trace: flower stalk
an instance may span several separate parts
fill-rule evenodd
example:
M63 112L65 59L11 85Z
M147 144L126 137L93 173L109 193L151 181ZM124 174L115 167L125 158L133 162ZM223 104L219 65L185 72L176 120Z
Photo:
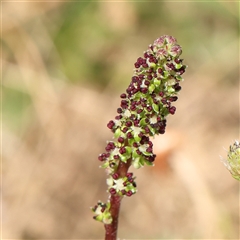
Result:
M95 214L94 219L103 222L105 227L106 232L105 239L110 240L115 240L117 236L118 220L121 201L123 197L129 197L133 195L137 192L135 178L129 169L132 166L137 169L147 165L152 166L156 156L153 152L153 145L150 138L158 134L164 134L166 126L166 117L169 115L175 115L176 107L172 105L178 98L178 94L181 89L180 82L183 81L181 75L185 72L186 66L182 64L183 60L180 57L182 51L175 38L171 36L165 35L154 41L143 54L143 57L139 57L135 63L134 75L125 93L120 94L121 101L120 106L117 110L118 115L106 125L113 133L113 141L108 141L105 148L106 152L100 154L98 158L102 163L101 167L105 169L108 176L107 181L109 196L109 201L105 204L100 202L91 209Z

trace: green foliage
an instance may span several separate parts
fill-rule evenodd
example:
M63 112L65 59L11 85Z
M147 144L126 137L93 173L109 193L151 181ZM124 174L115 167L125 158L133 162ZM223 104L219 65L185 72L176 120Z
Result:
M14 130L19 132L19 130L23 128L29 116L27 116L24 114L27 109L27 108L31 103L31 99L29 95L25 93L12 89L4 87L3 86L2 92L3 90L3 99L2 110L3 120L7 123L8 127L15 129Z

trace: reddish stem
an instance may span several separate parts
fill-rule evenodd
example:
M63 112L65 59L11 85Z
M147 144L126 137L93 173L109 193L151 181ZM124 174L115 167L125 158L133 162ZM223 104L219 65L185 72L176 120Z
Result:
M117 238L118 220L122 196L115 195L111 195L110 200L110 211L112 218L113 219L111 224L105 224L105 240L116 240ZM125 163L120 161L120 162L116 171L116 173L118 173L120 177L125 177L131 164L131 159L130 159Z
M110 211L112 218L113 219L111 224L105 224L105 229L106 231L105 236L105 240L116 240L117 238L118 221L119 213L121 202L122 197L115 195L111 195L110 201L111 207Z

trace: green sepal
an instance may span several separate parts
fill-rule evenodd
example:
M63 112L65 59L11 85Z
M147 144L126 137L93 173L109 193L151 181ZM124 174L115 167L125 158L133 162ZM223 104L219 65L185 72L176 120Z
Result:
M139 161L142 166L144 166L145 161L146 160L142 157L141 156Z
M132 166L136 169L138 169L142 167L140 164L138 159L136 159L136 160L132 162Z
M109 162L107 161L101 165L101 168L105 168L109 167Z
M155 86L155 87L159 87L161 83L161 80L159 80L155 78L153 82Z
M165 117L169 114L169 112L167 108L166 107L162 107L161 110L161 115Z
M134 138L130 138L132 139L128 139L129 146L130 145L133 146L131 145L135 142ZM132 147L131 148L132 150Z
M132 151L132 147L126 146L125 149L126 149L126 153L122 154L120 154L120 159L124 162L126 163L129 158L131 157Z
M134 139L136 142L140 142L141 141L141 137L140 137L136 134L135 136L134 134Z
M152 106L153 110L157 113L159 113L159 105L153 103Z
M109 213L111 212L108 212L104 214L102 222L105 224L111 224L113 219L112 218L111 214Z
M108 159L108 160L112 161L116 160L114 158L114 155L112 151Z
M135 149L134 149L132 153L132 157L133 161L138 158L139 158L139 154L137 153Z
M148 98L148 104L151 105L153 104L153 100L150 96L150 98Z
M122 132L120 128L117 128L114 133L114 137L116 138L120 137Z
M145 152L141 152L146 156L151 156L153 154L146 151L143 151Z
M175 78L180 81L184 79L180 76L182 75L176 75Z
M143 96L144 97L142 93L141 92L137 92L134 96L135 101L136 100L140 100Z
M174 78L172 78L170 79L166 82L167 87L168 86L172 86L176 84L176 80Z
M169 72L167 71L162 72L164 73L163 76L164 79L167 79L169 75Z
M125 163L127 163L127 161L128 157L122 154L120 154L120 160Z
M175 68L178 69L180 69L182 66L182 64L175 64Z
M169 86L167 88L167 92L171 94L171 93L175 92L175 89L173 87Z
M132 152L132 147L126 146L125 149L126 149L126 153L123 155L128 154L126 155L130 156Z
M232 177L237 180L240 181L240 176L238 175L236 175L232 174Z
M137 157L139 158L134 159L132 162L133 167L136 169L138 169L144 166L144 159L143 161L142 157Z
M151 94L154 90L155 88L155 85L154 84L150 84L149 88L148 89Z
M140 126L142 127L146 125L146 120L145 122L146 118L142 118L139 123Z
M128 190L132 191L133 194L136 193L137 190L136 187L135 187L131 184L127 186L126 186L125 190L128 191L130 191Z
M151 136L154 136L156 134L156 130L150 126L148 126L150 130Z
M103 213L102 215L98 215L93 218L98 221L103 222Z
M146 160L145 159L145 164L149 166L153 166L153 163Z
M122 143L116 142L115 141L115 146L119 148L122 146Z
M151 68L155 68L156 66L156 64L152 62L150 62L148 64L150 69Z

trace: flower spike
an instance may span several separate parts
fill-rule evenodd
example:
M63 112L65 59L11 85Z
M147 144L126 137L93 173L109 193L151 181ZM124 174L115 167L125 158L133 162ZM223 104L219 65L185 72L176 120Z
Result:
M127 172L131 165L137 169L147 165L153 165L156 156L153 152L153 145L150 139L152 136L165 133L168 115L174 115L176 111L176 107L172 105L178 98L178 94L181 89L180 83L183 81L182 75L185 71L186 67L180 57L182 50L173 36L164 35L154 41L143 54L143 56L139 57L134 64L134 72L130 83L125 92L120 95L121 100L120 105L117 109L117 116L108 122L107 127L112 131L114 136L112 141L107 142L106 151L97 157L102 163L101 167L106 169L108 176L107 183L110 196L108 204L99 203L93 209L96 215L95 219L104 222L107 233L112 232L116 233L118 214L121 199L125 196L129 197L137 192L135 178L132 173Z

